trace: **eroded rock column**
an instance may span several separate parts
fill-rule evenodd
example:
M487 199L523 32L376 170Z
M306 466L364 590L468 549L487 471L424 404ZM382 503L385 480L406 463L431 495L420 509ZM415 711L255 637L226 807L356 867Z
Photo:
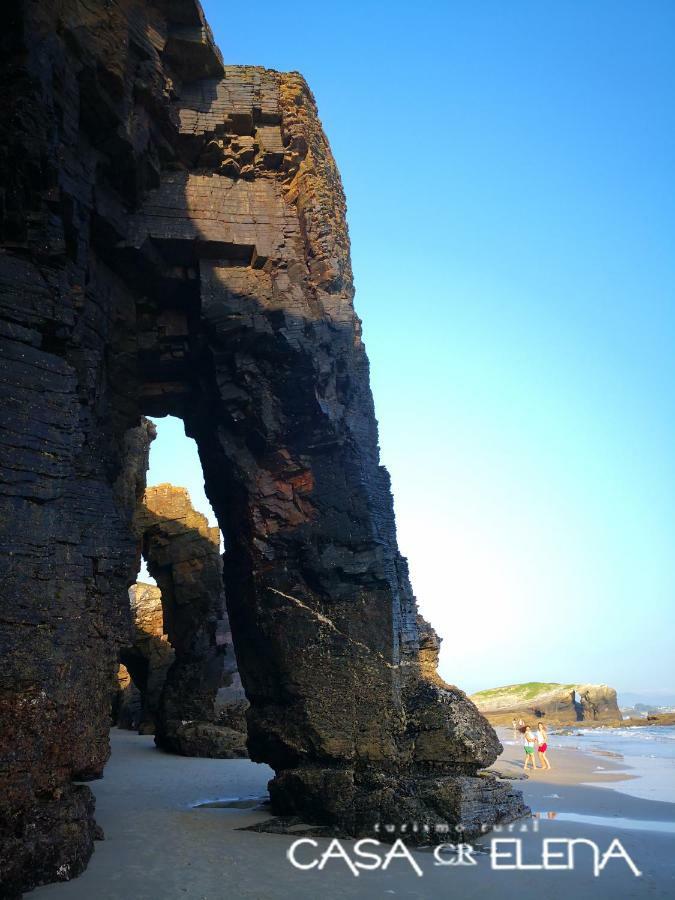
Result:
M137 730L142 720L142 702L141 693L134 683L130 673L124 664L120 664L114 680L111 715L112 724L124 729Z
M155 740L160 747L185 755L232 758L246 755L246 730L224 724L230 702L235 702L234 721L245 700L242 694L216 704L216 699L226 680L232 683L236 666L225 675L225 666L229 628L224 595L219 529L208 525L206 517L193 509L187 489L167 484L147 488L136 512L134 526L142 541L143 555L158 587L154 589L152 615L173 649L171 662L164 671L155 706ZM152 623L140 623L137 603L136 620L146 635Z
M398 552L389 477L379 463L376 425L359 320L355 315L344 201L339 175L319 122L313 97L301 77L259 69L226 67L223 78L192 85L177 100L182 146L192 168L164 176L132 226L132 246L174 247L196 241L201 318L194 332L186 321L186 341L199 348L200 400L185 405L186 429L197 439L209 496L226 535L225 575L228 604L241 675L251 706L248 716L250 754L277 770L270 787L274 810L340 826L354 834L371 834L378 823L461 823L466 834L525 811L520 798L504 783L478 772L495 760L501 748L493 730L463 693L431 676L420 655L421 634L405 562ZM151 398L171 389L157 368ZM271 146L284 149L275 155L265 152Z
M173 663L175 655L165 632L161 593L157 586L138 582L129 589L129 595L133 625L133 642L120 650L120 660L140 693L141 705L140 715L134 723L140 734L155 734L160 699L168 670Z

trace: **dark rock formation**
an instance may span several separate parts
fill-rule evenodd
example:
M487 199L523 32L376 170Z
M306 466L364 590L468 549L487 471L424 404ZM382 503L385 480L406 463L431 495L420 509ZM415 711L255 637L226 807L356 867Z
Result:
M124 664L120 664L114 683L112 703L112 720L118 727L130 730L138 730L143 716L143 703L140 690L136 687L128 670Z
M217 618L215 624L205 615L200 590L200 575L203 571L202 558L184 559L185 548L199 546L202 538L195 531L187 541L184 516L178 524L172 519L150 526L146 546L152 547L152 566L159 573L167 593L168 620L172 622L180 655L178 659L165 631L162 593L157 586L138 582L129 589L133 625L133 643L120 650L121 663L116 679L113 701L113 724L144 734L155 734L159 720L160 726L157 743L164 748L184 755L229 758L247 757L245 712L249 707L237 669L223 596L222 578L218 579ZM192 523L196 521L205 529L206 520L192 510L186 489L165 487L160 496L171 498L169 503L156 502L157 491L150 489L149 496L155 495L155 508L184 511ZM217 533L205 549L215 560L215 566L220 572L219 541ZM214 585L207 568L204 590L208 605ZM189 590L182 573L187 564L195 564L189 575ZM135 522L148 521L149 514L146 508ZM210 640L202 641L205 624L209 630ZM167 676L175 662L175 669L164 692ZM157 561L157 544L161 542L161 562ZM175 554L175 567L169 562Z
M131 522L143 474L141 415L179 414L199 447L207 492L225 535L225 589L240 673L248 697L249 753L277 770L270 787L276 810L340 825L355 834L370 833L375 822L462 822L468 829L520 815L523 802L498 780L478 774L500 751L492 729L460 691L439 685L422 670L414 596L397 545L388 475L379 464L376 426L359 321L355 314L343 191L311 94L300 75L224 65L194 0L24 2L11 5L3 20L0 95L3 141L0 151L0 542L4 596L0 693L0 862L5 893L79 873L90 855L95 834L91 792L71 782L100 776L107 757L110 685L131 628L126 592L138 572L137 545ZM202 632L204 646L212 641L211 619Z
M130 717L135 724L126 726L136 729L142 734L154 734L160 705L160 699L168 671L174 660L175 654L165 634L161 592L156 586L137 582L129 591L133 624L133 642L120 650L120 659L139 693L141 701L140 718ZM119 721L120 726L124 728L124 721Z
M474 694L471 698L486 717L495 724L511 724L513 718L534 721L542 719L550 723L567 725L582 722L586 724L617 724L623 720L618 706L616 691L605 685L541 683L534 682L518 685L511 685L501 688L491 689Z
M136 590L132 604L137 632L133 647L122 652L121 659L129 669L132 649L145 660L146 677L140 672L143 685L134 677L143 694L147 709L146 718L152 714L156 743L163 748L186 755L229 758L245 756L246 729L230 727L238 717L241 726L241 708L245 701L243 690L230 696L234 706L228 719L229 702L223 698L216 709L216 698L225 681L231 683L237 670L230 643L229 671L225 673L227 638L230 634L224 595L219 529L208 525L206 517L194 509L186 488L164 484L147 488L136 512L134 527L142 542L143 555L158 587ZM169 644L162 646L161 638L168 639Z
M223 725L243 734L247 733L246 713L250 705L246 697L238 668L229 621L226 613L224 618L219 621L217 635L217 640L220 647L224 649L222 682L215 699L215 716L217 724Z

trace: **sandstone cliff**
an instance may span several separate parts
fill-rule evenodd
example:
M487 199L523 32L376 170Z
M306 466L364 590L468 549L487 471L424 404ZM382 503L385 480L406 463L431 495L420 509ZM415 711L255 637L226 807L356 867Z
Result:
M514 718L532 722L540 719L553 724L573 724L579 722L594 724L619 724L622 718L618 707L616 691L605 685L544 683L532 682L482 691L470 696L477 706L490 721L496 724L510 724Z

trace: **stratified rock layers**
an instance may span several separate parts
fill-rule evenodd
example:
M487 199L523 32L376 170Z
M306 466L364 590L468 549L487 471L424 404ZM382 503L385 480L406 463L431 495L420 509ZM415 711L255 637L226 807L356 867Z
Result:
M124 678L120 683L124 693L121 709L122 717L121 726L137 728L141 734L151 734L155 732L162 691L168 670L173 663L175 654L165 634L161 592L156 586L138 582L129 589L133 626L133 639L131 645L121 648L120 655L122 666L132 679L140 694L140 710L137 720L133 713L135 696Z
M131 624L125 595L137 572L137 549L131 519L143 486L142 415L180 414L199 448L208 494L225 535L225 589L240 673L249 701L249 752L278 772L270 787L275 807L368 834L375 823L458 821L472 829L523 813L522 803L502 782L478 774L500 751L493 730L461 692L427 677L406 564L397 551L389 478L380 465L367 362L354 309L343 191L311 94L300 75L224 65L194 0L82 4L28 0L9 11L4 22L0 111L5 142L0 152L2 203L0 271L0 488L4 594L0 715L0 854L5 892L78 874L91 854L94 831L91 793L71 781L100 776L108 754L109 698L120 646L129 645ZM434 641L423 637L425 661Z
M580 722L588 724L618 724L623 720L618 706L616 690L606 685L542 683L532 682L482 691L471 697L484 715L496 724L511 724L513 718L522 718L533 722L540 719L555 724L574 724Z
M138 730L143 720L143 702L140 690L136 687L128 670L124 664L120 664L113 687L112 708L112 722L120 728L132 730Z
M616 690L607 685L577 684L575 688L578 696L577 702L581 708L581 719L585 722L592 722L604 724L619 724L622 720L622 715L619 709Z
M152 602L141 607L138 589L133 609L137 635L134 646L148 661L148 674L157 673L155 684L147 678L147 704L151 707L156 743L163 748L186 755L231 758L246 756L245 729L233 729L222 723L228 707L223 703L216 710L216 697L224 681L226 639L229 629L224 597L219 529L208 525L207 517L194 510L186 488L163 484L147 488L137 509L133 524L142 541L143 556L159 587L152 589ZM158 627L173 648L170 660L155 663L152 654L158 655L155 634ZM128 652L121 657L128 664ZM163 664L163 672L155 672Z

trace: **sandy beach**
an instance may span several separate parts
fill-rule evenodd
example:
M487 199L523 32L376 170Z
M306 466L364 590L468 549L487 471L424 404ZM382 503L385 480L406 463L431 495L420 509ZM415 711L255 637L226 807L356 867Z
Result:
M91 784L97 796L97 819L106 833L84 874L73 881L40 887L33 894L37 900L158 900L234 898L362 898L379 897L424 898L446 896L451 891L462 898L504 896L568 898L572 891L576 900L587 897L671 897L675 892L675 805L629 796L617 789L627 781L619 761L603 756L603 772L597 772L598 754L559 749L551 752L552 772L539 771L517 782L537 818L516 824L512 832L488 835L476 843L475 866L438 866L431 849L415 850L414 857L423 873L420 878L406 859L393 859L386 871L362 871L356 878L342 859L329 859L323 871L295 869L285 857L293 837L239 830L270 817L268 812L245 808L195 807L198 803L237 798L264 798L270 770L245 760L217 760L176 757L154 749L153 738L115 729L111 733L113 752L103 780ZM642 874L636 878L623 859L610 860L598 877L593 876L590 848L579 850L573 871L491 869L489 851L491 838L522 839L522 859L524 864L540 864L543 838L584 838L595 841L602 854L616 836ZM521 750L507 729L499 729L506 748L495 768L515 776L522 774ZM306 846L298 857L309 862L330 844L328 839L319 838L317 850Z

